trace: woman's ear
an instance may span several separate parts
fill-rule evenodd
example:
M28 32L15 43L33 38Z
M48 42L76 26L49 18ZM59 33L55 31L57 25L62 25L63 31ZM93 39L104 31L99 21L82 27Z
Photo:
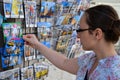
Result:
M101 29L99 28L97 28L94 32L95 38L99 40L103 37L103 33Z

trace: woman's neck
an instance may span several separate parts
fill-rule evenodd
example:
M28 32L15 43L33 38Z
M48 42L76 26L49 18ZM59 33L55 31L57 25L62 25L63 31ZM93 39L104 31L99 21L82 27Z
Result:
M108 57L117 55L117 51L116 53L115 48L113 44L111 44L107 45L99 46L99 47L94 49L94 51L98 60Z

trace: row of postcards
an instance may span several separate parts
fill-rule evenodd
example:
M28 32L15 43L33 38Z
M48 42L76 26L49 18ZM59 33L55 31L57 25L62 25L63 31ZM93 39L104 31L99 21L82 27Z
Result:
M24 4L21 2L23 2L22 0L17 1L11 0L3 0L4 4L4 13L6 18L24 18L24 14L23 5L26 5L25 6L25 16L27 15L26 19L28 16L32 16L31 17L35 15L36 17L36 13L37 7L36 0L24 0L24 2ZM41 9L38 11L40 11L40 15L43 16L53 16L53 13L55 13L57 8L57 7L55 2L46 1L42 1L41 4ZM90 3L90 1L88 0L77 0L74 2L78 2L75 4L80 4L80 7L84 7L85 8L86 6L87 8ZM64 10L65 7L71 7L73 3L72 3L68 1L64 1L66 0L63 1L59 4L61 5L63 9L61 10ZM63 12L65 11L61 11Z
M37 9L36 2L34 0L32 1L24 1L25 9L25 15L26 27L37 27L37 17L41 17L45 18L43 17L48 17L48 18L55 15L52 14L56 13L56 8L57 10L55 2L44 2L46 1L41 2L41 9L39 11L41 12L37 13ZM24 13L22 0L19 1L19 2L12 0L4 0L4 10L5 18L24 18ZM73 19L72 24L75 24L75 20L76 22L79 21L79 17L80 13L78 15L72 16L75 14L59 15L61 16L59 20L58 18L58 23L57 21L56 25L64 25L69 23L68 20L68 18L72 18ZM65 5L69 3L67 2L63 2L61 3L63 10L62 8L60 12L64 12L64 7L69 7L67 6L71 7L72 4L67 5ZM89 4L89 0L88 1L88 3L81 3L81 6L79 6L76 7L80 7L85 8L83 7L82 6L85 6ZM79 0L82 2L85 2L81 0ZM36 15L38 14L39 16ZM60 22L61 21L63 22Z
M3 0L3 5L4 5L3 9L4 7L4 12L5 18L24 18L25 15L26 26L36 27L37 25L37 15L36 6L36 2L34 0L30 1L25 1L27 0L24 1L25 9L25 14L24 16L23 4L22 0Z
M32 66L30 66L22 68L16 68L9 70L1 72L0 73L0 80L39 80L43 77L47 76L49 69L49 65L46 63L36 63Z

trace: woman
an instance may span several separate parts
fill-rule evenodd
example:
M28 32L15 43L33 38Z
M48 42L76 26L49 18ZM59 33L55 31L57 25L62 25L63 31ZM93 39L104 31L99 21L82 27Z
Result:
M105 5L99 5L90 8L86 10L82 17L78 26L79 26L79 29L75 31L77 31L77 37L81 39L81 43L84 50L93 50L93 52L85 54L84 55L77 58L69 59L68 59L64 56L61 54L57 53L57 52L50 49L39 43L35 36L31 34L30 35L26 35L23 37L27 44L38 50L49 60L56 66L61 69L66 71L77 75L77 79L76 80L98 80L120 80L120 56L118 56L116 50L115 52L114 44L118 41L120 34L120 20L117 13L116 12L111 6Z

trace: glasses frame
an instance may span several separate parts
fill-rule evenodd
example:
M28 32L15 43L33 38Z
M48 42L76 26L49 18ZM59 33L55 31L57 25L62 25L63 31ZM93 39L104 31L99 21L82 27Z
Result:
M78 26L78 30L77 28L76 31L77 33L82 32L89 30L94 30L92 28L82 29L81 29L79 24L76 26Z
M91 30L91 28L86 29L82 29L78 28L80 29L76 29L77 34L79 32L88 31L86 30Z

